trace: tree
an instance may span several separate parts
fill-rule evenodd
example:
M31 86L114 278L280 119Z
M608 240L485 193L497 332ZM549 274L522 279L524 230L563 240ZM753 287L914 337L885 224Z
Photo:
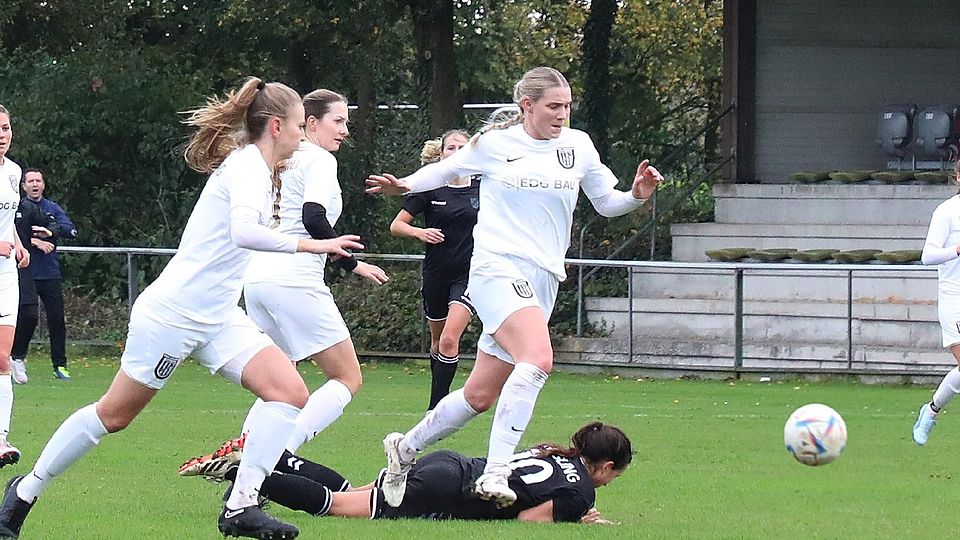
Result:
M578 111L602 159L606 159L608 144L608 135L609 117L612 106L609 66L610 58L610 38L618 7L616 0L593 0L590 9L590 13L584 26L583 55L584 90L582 104Z
M413 33L417 54L417 71L422 94L417 101L426 107L429 115L431 133L437 135L462 123L462 103L459 90L460 83L454 49L454 13L452 0L435 1L431 0L407 0L412 15Z

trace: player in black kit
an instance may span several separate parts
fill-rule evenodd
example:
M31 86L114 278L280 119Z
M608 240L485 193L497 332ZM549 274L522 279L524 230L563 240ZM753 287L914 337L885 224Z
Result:
M473 229L476 224L479 205L479 176L462 178L441 188L406 196L402 208L390 226L391 235L414 238L425 243L426 249L422 275L423 310L431 333L431 366L432 382L428 410L432 410L439 400L447 395L456 372L459 356L460 339L469 321L475 313L466 292L470 262L473 250ZM437 140L427 141L421 153L421 163L430 163L446 158L464 146L468 140L467 134L459 130L449 130ZM424 228L412 225L415 216L423 214Z
M604 522L594 508L595 488L603 486L620 476L632 460L631 442L619 428L594 421L579 429L571 438L572 446L568 448L553 444L543 444L514 456L510 463L509 485L517 494L518 500L512 505L500 509L494 502L481 500L473 491L473 483L483 472L486 458L469 458L448 450L430 453L415 464L407 478L407 486L402 504L395 508L386 504L378 482L344 492L349 484L335 471L297 456L285 454L274 473L263 482L260 495L281 505L316 515L385 519L405 518L487 520L517 519L534 522ZM235 467L221 467L226 473L225 480L235 473Z

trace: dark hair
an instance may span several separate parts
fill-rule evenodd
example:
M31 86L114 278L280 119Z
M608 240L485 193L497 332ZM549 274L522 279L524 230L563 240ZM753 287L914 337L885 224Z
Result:
M225 99L210 98L205 106L186 112L191 116L183 122L198 129L189 142L184 153L187 164L194 170L204 173L212 172L238 145L254 142L262 136L271 117L285 118L291 106L300 101L300 96L287 86L276 82L266 83L255 77L249 77L238 91L228 93ZM243 130L242 134L238 141L237 132Z
M313 116L319 120L328 112L332 103L339 102L347 103L347 98L338 93L325 89L318 89L306 94L303 98L305 117Z
M960 156L958 156L956 161L955 164L955 180L959 185L960 183ZM958 194L960 194L960 188L958 188Z
M631 443L629 439L623 431L614 426L595 421L580 428L571 438L572 447L567 448L551 443L540 444L536 448L541 456L559 455L569 458L580 456L592 463L600 463L612 460L614 469L623 470L631 463L633 455Z

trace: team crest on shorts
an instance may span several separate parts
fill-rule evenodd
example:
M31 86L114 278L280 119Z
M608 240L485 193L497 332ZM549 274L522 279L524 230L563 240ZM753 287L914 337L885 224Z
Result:
M575 160L574 147L562 147L557 149L557 155L560 165L566 169L570 169L574 167Z
M164 353L162 357L155 368L154 373L157 378L162 380L168 378L174 371L180 362L180 359Z
M511 283L516 293L522 298L533 298L533 290L528 280L516 280Z
M479 198L477 197L470 197L469 200L471 207L475 209L479 209Z

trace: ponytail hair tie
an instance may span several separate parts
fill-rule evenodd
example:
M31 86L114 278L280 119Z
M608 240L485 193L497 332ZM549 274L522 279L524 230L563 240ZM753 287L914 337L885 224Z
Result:
M265 84L262 80L258 82L257 86L257 90L262 90L265 88Z

